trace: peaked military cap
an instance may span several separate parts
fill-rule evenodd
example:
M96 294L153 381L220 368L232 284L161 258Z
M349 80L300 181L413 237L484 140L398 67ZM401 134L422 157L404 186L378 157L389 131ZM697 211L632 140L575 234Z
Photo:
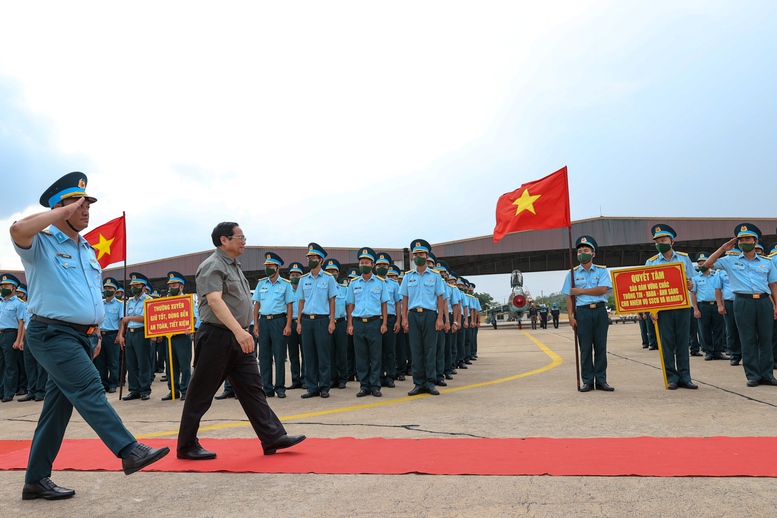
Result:
M759 241L755 244L755 249L760 248L762 251L765 250L765 247L762 241L761 240L757 240Z
M356 268L350 268L348 271L347 275L349 279L359 277L360 273L358 269Z
M388 264L392 264L392 260L391 256L387 253L383 252L377 253L376 264L381 264L383 263Z
M441 270L448 272L448 267L446 262L442 260L437 260L435 264L436 269Z
M291 262L289 266L289 273L297 272L301 274L304 273L303 269L303 265L299 262Z
M325 261L324 268L325 270L334 269L335 269L339 271L341 266L338 260L336 259L330 258Z
M265 258L264 264L274 264L278 266L281 266L285 263L279 255L272 252L265 252L264 256Z
M52 208L58 203L62 202L65 198L80 197L84 197L91 203L97 202L96 198L89 196L85 191L87 183L87 179L86 175L80 172L72 172L65 175L52 184L41 196L39 201L42 206Z
M476 287L477 286L473 283L468 283L468 287L473 289L473 291Z
M148 278L144 275L140 273L136 272L130 272L130 284L142 284L146 286L150 286Z
M412 253L419 252L427 252L427 253L431 252L432 247L428 242L422 239L415 239L411 244L410 248Z
M8 273L3 273L0 277L0 284L14 284L15 287L17 287L21 284L18 278L12 274Z
M391 276L392 275L399 275L400 269L393 263L388 266L388 270L387 275Z
M161 297L160 292L156 289L154 289L151 294L150 294L152 298L159 298Z
M315 254L320 256L322 259L326 257L326 253L325 249L318 244L311 241L308 246L308 250L307 255L311 255Z
M375 252L372 248L368 247L363 247L359 249L358 258L358 259L367 258L372 259L370 260L375 261L376 257L376 253Z
M709 254L705 252L700 252L697 254L696 261L698 262L702 261L706 261L709 257Z
M26 295L28 295L27 286L26 284L22 283L17 287L17 292L21 292L25 294Z
M777 252L777 243L774 243L769 246L769 248L768 253L771 254Z
M588 246L592 248L594 252L597 252L598 246L596 240L592 237L587 235L579 236L576 242L576 246L575 244L576 249L582 246Z
M111 277L106 277L103 282L103 286L109 286L118 289L119 284L117 280L115 278Z
M124 287L122 283L118 283L117 286L117 291L125 292L124 291Z
M427 262L430 261L431 261L434 263L436 263L436 256L430 252L427 255Z
M178 282L178 283L185 284L185 279L184 275L179 272L174 271L170 271L167 275L167 284Z
M761 237L761 232L759 228L751 223L742 223L736 227L734 231L734 235L738 238L741 237L754 237L759 241Z
M677 234L669 225L663 224L656 224L651 228L651 232L654 240L660 237L664 237L668 236L672 239L675 239Z

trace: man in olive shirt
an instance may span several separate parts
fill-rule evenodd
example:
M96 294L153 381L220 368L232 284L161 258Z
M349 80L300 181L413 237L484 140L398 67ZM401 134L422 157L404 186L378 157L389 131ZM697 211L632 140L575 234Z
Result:
M211 239L217 250L198 267L195 278L201 323L195 335L194 373L191 379L182 414L176 455L181 459L197 460L214 459L216 454L202 448L197 438L200 421L209 408L216 391L228 377L255 432L261 441L265 455L274 454L277 450L290 447L305 439L305 435L289 436L274 412L270 409L263 391L263 382L253 353L255 344L253 336L247 330L250 324L252 303L249 285L236 258L244 252L246 238L236 222L221 222L214 228Z

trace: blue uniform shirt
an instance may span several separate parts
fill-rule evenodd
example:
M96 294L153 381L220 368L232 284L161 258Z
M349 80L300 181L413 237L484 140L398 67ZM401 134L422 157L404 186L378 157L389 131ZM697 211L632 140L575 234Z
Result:
M695 273L694 265L686 253L679 253L673 250L672 251L672 255L669 260L665 259L664 255L660 253L647 260L645 264L647 266L651 265L664 264L676 262L681 262L684 266L686 278L691 279Z
M714 283L712 288L720 289L723 300L734 300L734 295L731 289L729 278L727 272L724 270L717 270Z
M371 275L369 280L365 280L363 276L360 276L350 282L347 290L346 303L354 306L351 316L359 318L383 315L381 306L383 302L389 303L389 294L386 282L382 280L375 275Z
M448 313L453 314L455 305L460 304L461 302L461 295L460 291L456 288L448 285L448 289L450 293L450 297L448 301Z
M321 270L317 276L313 276L312 272L301 277L298 289L299 296L299 300L304 300L303 315L330 315L329 299L337 296L337 283L333 276Z
M769 259L756 254L752 260L748 260L743 253L735 255L728 255L721 257L715 262L714 267L724 270L728 273L732 291L735 293L750 294L770 293L769 283L777 283L777 265Z
M27 304L25 301L24 305L25 309L24 323L26 328L29 324L30 318L32 316L30 312L27 309Z
M399 293L399 285L397 282L387 278L379 278L379 279L383 280L386 284L389 296L389 299L387 303L387 315L396 315L396 303L402 300L402 298Z
M470 302L468 296L460 290L456 289L458 290L460 295L460 302L462 306L461 311L462 316L466 318L469 314L469 306Z
M590 288L603 287L612 288L611 280L609 272L607 268L592 264L588 271L580 265L574 268L575 280L575 288ZM607 302L607 293L600 295L594 295L584 294L575 296L575 304L578 306L585 306L602 302ZM561 293L569 296L571 291L571 272L567 272Z
M408 297L408 309L412 310L420 307L426 310L437 311L437 297L443 294L443 284L441 276L427 267L422 274L415 269L408 271L405 275L400 288L400 295Z
M335 317L337 319L346 317L346 300L347 296L348 288L339 284L337 286L338 293L335 299Z
M26 311L25 304L15 295L6 299L4 298L0 299L0 329L19 329L19 320L24 320Z
M120 324L120 319L124 317L124 304L113 297L111 302L104 301L105 316L100 325L101 331L118 331Z
M289 281L279 276L273 284L269 278L262 279L258 282L251 300L260 303L259 315L268 315L285 314L287 310L287 304L293 303L295 298L293 289Z
M696 292L697 300L701 302L715 302L715 287L717 275L714 271L709 276L699 273L692 278L693 284L691 292Z
M133 296L127 300L126 312L126 316L144 316L144 301L152 298L146 294L142 294L137 297ZM126 327L131 328L139 328L144 327L144 321L136 322L131 320Z
M298 289L293 289L293 296L294 296L292 308L292 318L294 319L298 319L299 295L302 292Z
M25 270L29 292L35 294L30 300L28 309L32 314L76 324L91 325L102 322L104 315L104 308L102 300L102 270L89 243L79 235L77 242L67 236L52 224L49 229L36 234L29 249L24 249L14 244L14 248L21 259ZM47 296L38 296L44 292Z

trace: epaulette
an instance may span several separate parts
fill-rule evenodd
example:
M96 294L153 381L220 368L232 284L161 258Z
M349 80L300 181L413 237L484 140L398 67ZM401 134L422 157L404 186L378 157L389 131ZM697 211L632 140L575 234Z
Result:
M288 283L290 283L290 280L288 279L286 279L282 277L280 277L280 279Z
M332 274L326 271L323 272L323 273L330 276L331 278L332 276Z
M648 261L652 261L658 258L659 256L659 254L657 254L653 256L648 259Z
M738 254L742 252L732 250L726 251L725 255L740 255Z
M306 276L309 276L310 274L310 272L306 273L300 276L302 277L299 278L302 278Z
M412 269L407 271L406 271L402 274L404 275L408 274L412 272L417 271Z
M41 233L49 235L53 235L51 231L47 229L45 229L40 231Z
M775 251L766 256L766 257L771 259L772 258L777 257L777 251Z
M677 254L679 255L686 256L687 258L688 254L684 252L682 252L676 251Z
M599 265L594 264L593 266L597 266L595 267L605 269L606 267L607 266Z

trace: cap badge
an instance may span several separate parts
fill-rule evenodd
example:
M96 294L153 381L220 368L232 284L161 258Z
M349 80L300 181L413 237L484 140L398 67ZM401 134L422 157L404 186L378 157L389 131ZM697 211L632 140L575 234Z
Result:
M78 182L78 187L81 189L85 189L86 187L86 183L84 178L80 178Z

